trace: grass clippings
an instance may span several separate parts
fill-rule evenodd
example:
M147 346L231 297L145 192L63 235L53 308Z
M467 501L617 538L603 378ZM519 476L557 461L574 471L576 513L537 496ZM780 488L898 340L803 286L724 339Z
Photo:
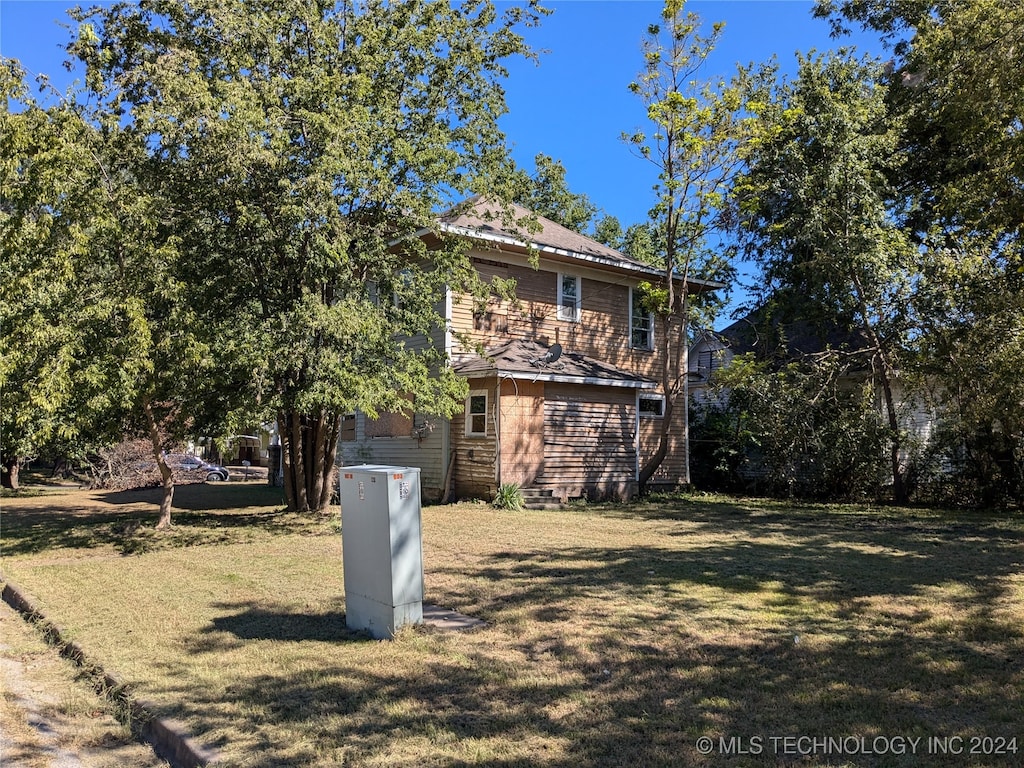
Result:
M488 627L463 634L409 627L388 643L346 630L339 518L286 515L269 488L199 485L179 499L174 530L155 533L155 502L136 495L83 493L3 501L4 569L83 647L220 754L223 764L245 766L403 766L948 765L938 747L964 747L953 761L965 765L1019 765L1024 759L1024 574L1024 524L1019 518L856 507L826 507L716 498L669 498L622 506L596 505L564 511L504 511L468 504L423 509L427 601L486 620Z

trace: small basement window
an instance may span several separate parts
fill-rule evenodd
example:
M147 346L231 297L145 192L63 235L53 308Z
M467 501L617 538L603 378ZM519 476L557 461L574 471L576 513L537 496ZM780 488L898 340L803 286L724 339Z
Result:
M466 418L465 435L470 436L487 436L487 394L485 390L471 391L466 401Z
M660 395L641 395L639 398L639 416L649 418L660 418L664 416L664 397Z

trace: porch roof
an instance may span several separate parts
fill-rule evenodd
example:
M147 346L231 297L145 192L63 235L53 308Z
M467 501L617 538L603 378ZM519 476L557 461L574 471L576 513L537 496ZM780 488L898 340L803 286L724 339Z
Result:
M455 372L467 378L494 376L523 380L633 388L646 390L657 388L657 382L579 353L565 352L555 361L548 363L541 362L550 348L535 341L514 340L486 349L484 358L472 353L456 357L453 366Z

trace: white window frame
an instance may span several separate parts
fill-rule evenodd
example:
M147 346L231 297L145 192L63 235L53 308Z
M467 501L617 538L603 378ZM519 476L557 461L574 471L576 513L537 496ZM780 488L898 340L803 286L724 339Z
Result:
M465 401L465 437L486 437L489 417L489 398L487 390L471 390ZM484 397L484 407L482 413L475 413L471 412L472 401L474 397ZM483 416L483 431L473 431L473 422L474 416Z
M653 351L654 347L654 314L650 312L647 315L648 320L647 335L647 342L646 346L634 345L634 306L636 291L635 287L630 287L629 292L629 342L630 348L643 351Z
M577 323L581 322L582 292L582 280L580 276L564 273L557 273L557 319L559 320ZM575 281L576 296L568 301L564 289L564 282L567 278Z
M664 395L656 394L640 394L638 398L638 414L640 418L655 419L664 418L665 400ZM660 403L660 413L645 412L640 407L640 403L646 400Z
M396 273L396 283L400 281L408 285L412 282L413 277L411 269L407 268L403 268ZM397 309L404 309L404 304L398 291L392 291L392 300L393 306Z

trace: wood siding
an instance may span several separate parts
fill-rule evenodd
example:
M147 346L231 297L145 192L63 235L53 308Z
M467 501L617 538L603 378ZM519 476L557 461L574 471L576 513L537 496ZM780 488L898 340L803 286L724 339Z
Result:
M635 395L633 390L605 387L558 384L548 383L545 389L544 414L545 423L544 444L544 471L537 484L555 489L557 497L568 498L586 495L628 495L635 479L637 457L634 445L636 418Z
M494 277L517 280L516 300L511 302L492 295L483 313L474 313L474 303L467 297L453 296L452 325L454 331L468 334L473 341L489 347L513 339L534 340L547 345L559 342L567 352L583 354L660 382L664 328L656 321L653 351L630 348L630 286L636 287L638 279L540 259L536 270L517 255L474 250L474 265L485 282ZM546 385L543 470L536 484L555 485L560 472L565 472L565 487L607 487L604 477L621 477L627 467L630 482L636 479L635 420L626 429L619 424L621 417L603 411L608 404L601 392L612 388L578 387L573 396L579 398L580 406L552 405L551 392L566 394L556 388L575 385ZM685 477L684 464L685 450L681 418L676 416L670 452L652 481L676 485ZM557 319L558 274L580 275L581 322ZM537 448L514 445L505 450L506 430L502 428L500 480L518 483L517 476L527 480L537 463L533 458L523 468L509 463L517 449L535 454ZM656 451L660 419L641 419L639 464ZM607 420L600 443L616 445L605 458L599 458L590 439L598 419ZM635 389L622 389L613 398L635 416ZM575 418L579 423L558 440L551 435L552 423L568 424ZM536 436L512 438L520 443L535 441ZM455 352L467 352L456 343Z
M537 271L524 264L502 265L491 258L476 256L474 264L483 279L488 282L492 277L513 278L517 281L515 302L501 300L492 295L484 313L475 314L472 299L464 296L454 296L452 310L452 325L455 331L469 334L473 341L491 345L514 339L534 340L545 345L560 343L568 352L579 353L652 378L660 376L658 347L661 329L655 329L655 351L630 349L629 289L639 280L611 275L604 276L589 269L576 269L542 260ZM581 276L581 322L557 319L557 283L559 274L576 274ZM456 344L456 352L467 352Z
M669 436L669 451L659 469L652 478L650 482L671 485L680 484L685 477L685 465L686 447L683 431L683 423L680 403L673 418L673 427ZM659 444L662 418L640 418L640 468L656 452Z
M368 419L361 412L355 416L354 439L339 441L337 461L341 465L376 464L418 467L421 471L421 495L424 501L438 501L444 492L445 475L448 464L449 425L446 420L438 418L428 420L432 429L423 429L423 439L411 436L397 437L369 437L366 430Z
M515 483L524 487L532 485L543 472L545 465L545 385L541 383L506 380L501 382L500 419L501 438L500 443L501 458L500 483Z
M451 418L451 448L455 455L454 476L454 488L456 497L493 499L497 492L497 466L498 452L497 427L498 403L495 397L497 383L495 378L470 380L469 385L470 391L485 390L488 395L487 432L485 436L467 436L465 432L466 416L464 410Z

